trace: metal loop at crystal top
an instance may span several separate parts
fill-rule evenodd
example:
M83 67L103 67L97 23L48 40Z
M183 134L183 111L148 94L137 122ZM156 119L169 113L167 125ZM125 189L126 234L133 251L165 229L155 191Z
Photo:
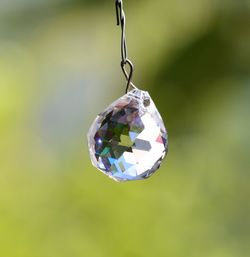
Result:
M152 100L148 93L138 89L134 89L117 100L108 107L105 111L98 115L90 128L88 135L88 142L92 164L111 178L117 181L124 181L145 179L152 175L159 167L168 149L168 137L167 132L161 117Z

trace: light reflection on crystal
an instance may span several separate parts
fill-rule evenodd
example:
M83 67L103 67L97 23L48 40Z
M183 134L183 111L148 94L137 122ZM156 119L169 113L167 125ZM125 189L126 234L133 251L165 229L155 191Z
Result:
M144 179L153 174L158 168L167 151L168 143L167 132L160 115L155 106L152 100L147 92L135 89L122 97L109 106L103 113L99 114L89 130L88 139L90 155L93 165L99 169L105 174L117 181L135 180Z

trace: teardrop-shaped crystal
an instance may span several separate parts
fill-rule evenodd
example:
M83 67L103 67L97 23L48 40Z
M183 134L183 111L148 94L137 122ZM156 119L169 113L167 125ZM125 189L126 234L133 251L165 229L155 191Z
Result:
M147 178L155 172L159 167L168 149L168 139L167 132L161 117L152 100L148 93L138 89L134 89L117 100L113 103L103 112L97 116L88 133L88 142L91 160L93 165L111 178L117 181L137 180Z

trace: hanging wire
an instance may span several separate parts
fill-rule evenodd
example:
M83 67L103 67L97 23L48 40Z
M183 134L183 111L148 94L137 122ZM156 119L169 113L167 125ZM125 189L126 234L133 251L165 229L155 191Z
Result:
M125 13L123 9L123 4L122 0L116 0L116 7L117 25L120 26L121 26L121 32L122 30L121 37L121 67L127 81L126 92L125 90L126 94L132 86L133 89L137 89L136 88L132 82L132 78L134 69L133 63L128 59L127 47L125 31L126 25L126 20ZM129 73L127 72L126 67L127 65L129 68Z

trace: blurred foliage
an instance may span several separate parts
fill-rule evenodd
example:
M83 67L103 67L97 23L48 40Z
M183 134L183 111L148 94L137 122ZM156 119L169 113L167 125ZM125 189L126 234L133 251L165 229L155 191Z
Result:
M103 257L109 256L124 257L188 257L248 257L250 253L250 189L249 185L250 121L249 117L250 105L250 1L211 0L169 1L163 0L125 1L129 55L136 66L134 81L138 87L149 91L163 116L169 131L170 146L169 153L160 170L150 180L128 183L115 183L104 176L90 165L86 143L86 135L89 125L97 114L124 92L125 83L119 66L120 56L120 30L116 25L114 3L110 1L24 0L16 1L0 0L0 243L0 257L76 257L80 256Z

